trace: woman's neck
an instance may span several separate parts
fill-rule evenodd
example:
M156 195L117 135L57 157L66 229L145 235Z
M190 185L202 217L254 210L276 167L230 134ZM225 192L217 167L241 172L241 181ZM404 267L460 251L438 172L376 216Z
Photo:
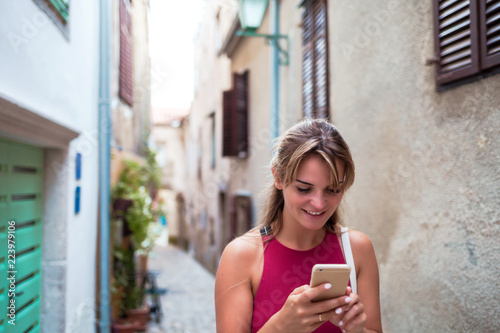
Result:
M279 242L289 248L302 251L311 249L315 247L320 244L323 240L326 232L325 227L318 230L310 230L303 227L299 224L295 224L287 223L284 220L280 231L276 237Z

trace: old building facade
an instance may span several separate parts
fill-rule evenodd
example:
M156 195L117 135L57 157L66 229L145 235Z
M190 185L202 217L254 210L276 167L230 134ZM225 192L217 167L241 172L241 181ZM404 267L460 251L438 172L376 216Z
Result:
M72 12L76 15L69 15L67 6L57 10L49 3L40 1L20 1L0 4L1 21L0 56L0 157L1 161L0 200L1 287L0 304L5 310L10 298L7 294L8 288L3 288L7 273L7 221L15 221L16 321L13 327L4 312L0 321L0 331L32 331L64 332L76 326L90 332L94 331L96 291L95 281L96 271L98 174L94 172L98 165L98 120L99 52L98 5L91 2L72 2Z
M499 179L498 174L500 109L498 59L495 28L498 3L471 2L458 4L431 2L306 0L302 1L279 1L279 31L288 38L280 43L288 52L288 65L279 67L279 133L305 115L327 117L338 127L351 147L357 172L355 184L345 198L344 219L347 226L361 230L371 238L376 249L381 275L381 299L384 329L388 332L417 332L423 329L442 332L473 331L495 332L499 327L494 318L499 295L497 286L499 247ZM195 180L187 197L192 239L207 238L193 250L201 261L211 269L228 240L255 225L262 202L259 193L269 178L270 134L272 48L264 43L263 38L238 36L237 5L230 1L213 1L199 40L199 81L191 118L191 147L197 151L191 156L189 173ZM224 156L225 112L224 98L242 79L247 85L247 153ZM222 53L216 47L218 39L208 33L217 26L223 6L230 8L222 38ZM274 24L274 1L270 1L258 33L269 34ZM238 197L250 198L248 219L236 214ZM211 113L215 121L215 168L211 162ZM209 251L207 245L213 232L215 246ZM204 259L199 253L211 253Z
M112 135L115 152L124 151L137 155L143 154L149 130L149 66L147 17L148 1L114 1L110 2L109 34L113 36L115 56L100 60L100 50L107 47L113 50L113 46L99 44L102 40L100 15L103 10L96 1L57 1L27 0L0 4L0 50L0 232L0 305L5 309L12 298L16 300L16 326L10 326L4 314L0 320L0 331L13 332L93 332L100 327L100 304L110 296L101 292L98 281L101 268L108 263L99 259L99 206L99 172L100 130ZM11 222L16 223L16 297L8 296L5 288L7 269L7 230ZM101 76L107 74L108 69L111 73L109 102L114 112L114 127L102 128L99 113L101 107L109 101L100 98ZM120 94L120 66L127 62L130 72L127 80L130 95ZM127 31L129 59L121 58L118 50L126 44L124 36L120 39L120 31ZM109 61L109 66L104 70L99 66ZM135 96L135 104L126 98ZM121 29L122 23L130 29Z

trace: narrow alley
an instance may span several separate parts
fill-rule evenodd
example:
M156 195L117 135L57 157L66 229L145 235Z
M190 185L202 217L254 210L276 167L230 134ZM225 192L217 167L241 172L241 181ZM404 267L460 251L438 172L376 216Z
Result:
M215 332L215 312L213 298L214 276L203 267L187 253L171 245L159 245L150 253L149 270L158 273L157 280L158 288L167 288L167 293L160 298L163 312L163 319L159 325L151 321L147 331L151 333L186 333Z
M20 0L0 2L0 309L0 333L200 333L258 331L262 325L289 324L292 331L314 331L298 327L306 323L336 325L349 332L420 333L500 333L500 88L500 0L361 1L341 0L108 0ZM336 308L337 321L329 319L306 299L308 322L286 310L278 314L293 289L310 281L313 264L339 263L351 258L351 285L359 286L359 297L346 297L363 305L344 318L353 305ZM241 242L228 243L252 230L258 245ZM354 232L336 238L326 233L342 225ZM157 304L161 298L161 316L150 318L150 304ZM320 240L328 245L324 259ZM264 226L265 246L258 232ZM215 274L220 267L214 298Z

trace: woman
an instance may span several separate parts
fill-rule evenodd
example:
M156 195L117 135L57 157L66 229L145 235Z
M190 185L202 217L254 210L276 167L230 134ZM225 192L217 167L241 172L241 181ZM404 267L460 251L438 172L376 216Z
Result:
M309 284L312 266L317 263L346 263L343 247L340 228L337 210L344 193L354 182L354 166L348 146L336 128L325 120L304 120L287 131L277 142L271 165L273 177L260 226L229 243L223 253L216 276L215 293L217 332L356 332L382 332L379 299L379 279L377 262L371 241L362 233L350 230L348 234L355 265L356 279L349 284L357 287L357 293L347 286L345 296L318 302L310 301L332 287L327 283L311 288Z

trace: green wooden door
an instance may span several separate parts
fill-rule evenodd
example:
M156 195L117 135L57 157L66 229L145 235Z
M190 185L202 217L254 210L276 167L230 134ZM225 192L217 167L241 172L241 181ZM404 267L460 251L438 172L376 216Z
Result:
M4 140L0 138L0 310L0 332L39 332L40 315L42 228L43 149ZM11 319L6 315L12 311L7 308L15 300L15 326L8 323ZM11 289L11 282L15 283L15 288ZM9 257L9 254L16 257Z

